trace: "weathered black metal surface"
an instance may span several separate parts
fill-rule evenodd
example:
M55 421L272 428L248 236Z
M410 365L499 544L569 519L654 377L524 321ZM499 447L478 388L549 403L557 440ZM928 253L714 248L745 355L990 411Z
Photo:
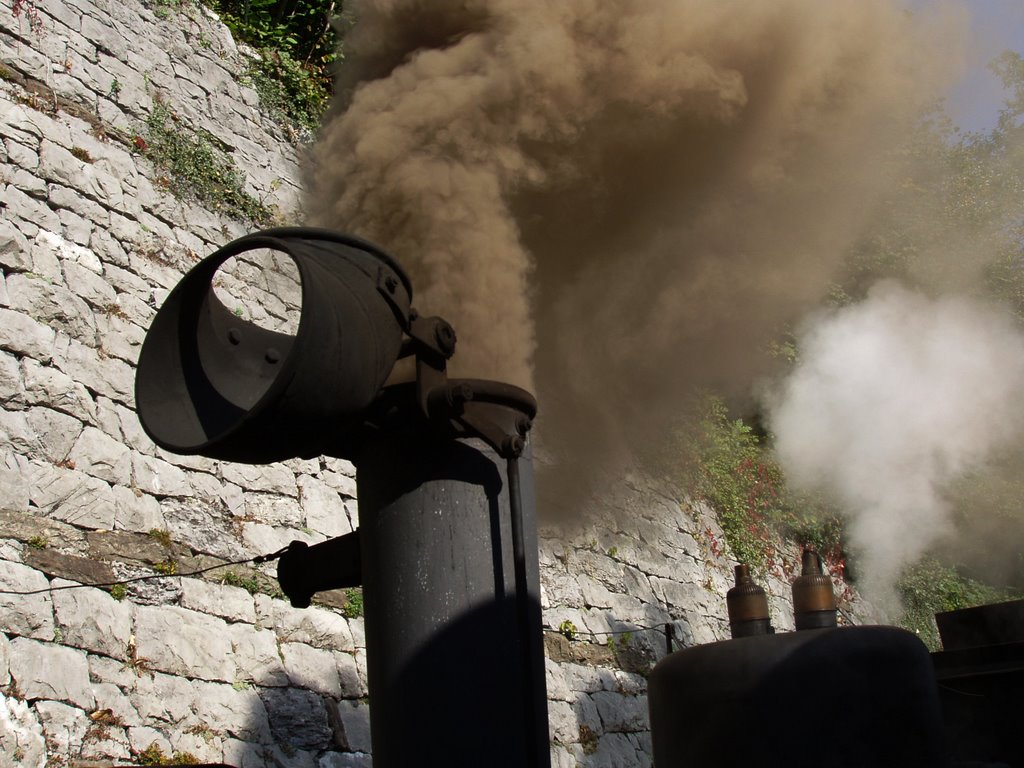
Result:
M944 651L948 651L1016 642L1024 642L1024 599L1003 602L934 614Z
M932 654L946 727L947 744L954 758L963 762L1000 764L1016 768L1024 768L1024 740L1020 738L1021 704L1024 699L1024 601L1019 600L936 614L944 651Z
M454 437L428 427L416 409L412 391L407 389L409 408L368 439L357 459L364 597L374 763L379 768L397 768L416 765L524 767L549 765L536 535L531 464L527 457L519 459L519 469L528 628L521 633L509 499L506 460L482 440Z
M749 637L685 649L664 658L650 674L648 693L655 764L660 768L726 768L756 765L819 768L947 766L935 680L926 648L913 634L891 627L852 627Z
M313 594L322 591L361 585L361 559L359 530L312 546L300 541L292 541L287 550L280 557L278 565L278 580L282 590L295 608L309 607Z
M250 463L264 463L296 456L345 455L348 451L342 434L361 421L362 412L376 396L398 357L411 299L411 284L395 261L384 252L360 240L324 230L285 228L256 233L236 240L201 262L181 280L155 317L142 348L136 378L136 401L142 426L155 443L170 451ZM288 254L296 264L301 282L302 310L295 336L268 331L235 316L214 294L211 283L219 267L231 257L262 247Z

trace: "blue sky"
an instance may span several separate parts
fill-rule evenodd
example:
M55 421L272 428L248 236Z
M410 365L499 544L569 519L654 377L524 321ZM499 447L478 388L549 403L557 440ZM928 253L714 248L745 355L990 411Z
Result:
M968 53L968 67L965 76L949 95L949 111L955 122L962 128L968 130L984 130L993 126L1004 95L1000 82L988 68L988 63L1003 50L1010 49L1024 54L1024 0L965 0L963 4L971 16L971 46ZM934 0L909 0L910 7L925 7L934 4Z

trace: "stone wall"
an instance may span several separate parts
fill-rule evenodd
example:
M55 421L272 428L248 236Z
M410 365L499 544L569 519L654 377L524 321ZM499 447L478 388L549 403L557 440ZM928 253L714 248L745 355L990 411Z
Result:
M203 131L246 175L246 193L286 223L298 223L300 145L295 132L262 113L256 91L245 85L246 55L212 14L196 6L117 0L0 0L0 537L0 765L103 766L183 753L236 766L370 766L365 647L356 601L347 593L326 593L315 607L297 611L281 599L267 566L231 565L196 576L179 575L272 552L294 539L317 542L357 526L353 467L329 458L257 467L166 454L145 437L133 410L133 373L144 331L169 290L198 258L255 227L221 205L184 200L170 194L167 173L147 159L146 121L158 104L172 111L183 131ZM664 651L663 625L672 622L681 645L717 640L727 635L724 599L732 566L709 510L685 504L649 485L622 484L617 496L596 504L589 522L571 532L543 530L541 559L553 762L557 766L650 766L644 673ZM226 285L242 313L283 324L293 306L261 300L239 283ZM788 604L773 596L776 626L793 625ZM781 572L768 585L775 596L787 592ZM249 269L251 283L267 273Z

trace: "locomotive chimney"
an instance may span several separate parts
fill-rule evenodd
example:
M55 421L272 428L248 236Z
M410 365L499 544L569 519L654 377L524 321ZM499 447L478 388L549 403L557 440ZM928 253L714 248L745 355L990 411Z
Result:
M240 238L199 263L174 289L154 319L140 353L135 396L142 425L156 443L167 450L253 464L324 454L351 460L356 465L360 530L310 547L296 541L281 557L278 580L295 606L307 606L315 592L359 583L363 587L373 759L378 768L431 764L465 768L483 763L500 768L545 768L550 764L532 470L527 434L537 407L530 393L502 382L448 378L446 365L456 348L455 330L440 317L421 317L411 305L412 285L399 264L375 245L329 230L281 227ZM294 333L270 330L236 316L214 293L215 278L225 261L261 250L273 251L275 261L292 261L301 290L301 317ZM415 358L415 382L385 385L397 359Z

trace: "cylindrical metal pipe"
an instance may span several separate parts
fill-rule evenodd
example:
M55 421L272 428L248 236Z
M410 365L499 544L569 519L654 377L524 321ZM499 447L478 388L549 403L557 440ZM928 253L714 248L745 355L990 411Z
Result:
M370 437L359 454L357 476L374 764L380 768L402 768L413 765L543 767L550 765L547 724L532 465L528 454L518 459L518 503L522 527L521 552L514 552L507 461L481 440L439 435L416 420L398 420ZM520 571L528 594L516 601L516 553L521 557Z

